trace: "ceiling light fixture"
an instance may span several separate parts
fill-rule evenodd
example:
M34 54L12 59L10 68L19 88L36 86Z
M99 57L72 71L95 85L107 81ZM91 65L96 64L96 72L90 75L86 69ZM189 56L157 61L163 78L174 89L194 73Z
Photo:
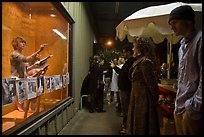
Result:
M32 17L32 14L29 14L29 19L33 18Z
M53 31L63 39L67 39L63 34L56 29L52 29Z
M112 43L113 42L109 41L108 40L107 45L111 46L109 45L112 45Z
M116 2L115 7L115 13L118 14L119 10L119 2Z
M56 17L56 15L54 14L50 14L51 17Z

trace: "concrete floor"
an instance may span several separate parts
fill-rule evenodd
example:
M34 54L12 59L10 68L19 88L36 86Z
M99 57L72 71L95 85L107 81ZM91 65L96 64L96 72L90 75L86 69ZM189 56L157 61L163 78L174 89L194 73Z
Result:
M78 111L74 117L70 121L60 132L58 135L119 135L120 127L122 121L122 117L118 116L121 115L116 111L115 106L116 103L114 102L110 104L106 99L104 103L104 108L106 111L107 112L98 113L100 112L89 113L88 109L85 107L83 107L83 109Z
M121 115L116 111L115 107L116 103L116 99L111 103L108 102L109 98L109 94L108 93L106 97L104 100L104 108L107 112L100 113L98 112L90 113L85 105L83 105L83 109L78 111L76 114L64 128L60 131L58 135L120 135L119 132L121 128L120 126L122 122L122 117L118 116ZM161 135L175 135L175 131L174 122L163 117L160 117L162 122L160 129L161 131Z

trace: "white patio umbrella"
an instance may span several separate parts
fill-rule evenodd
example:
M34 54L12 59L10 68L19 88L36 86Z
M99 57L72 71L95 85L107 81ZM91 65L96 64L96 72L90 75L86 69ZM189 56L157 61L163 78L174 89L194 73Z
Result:
M167 38L170 48L170 53L167 57L168 71L169 69L168 76L169 79L170 75L170 68L171 48L171 44L175 44L179 41L181 37L180 36L176 36L168 23L169 14L173 9L182 5L188 5L192 7L192 8L195 12L195 25L197 29L202 28L202 4L199 3L195 4L196 3L190 4L191 3L174 2L176 3L164 4L166 5L152 6L137 11L122 21L116 28L116 38L117 38L121 41L123 41L127 35L129 42L133 42L132 41L135 36L139 37L140 36L148 36L152 37L153 41L158 44L162 42L165 38Z
M149 34L154 40L155 43L160 43L161 41L156 38L154 38L156 36L154 34L162 36L165 38L170 35L174 35L170 25L168 23L169 14L173 9L182 5L187 5L191 6L196 13L196 18L195 16L196 24L195 23L196 28L202 28L202 4L193 4L178 2L174 2L176 3L164 4L166 5L152 6L148 7L135 12L122 21L116 28L116 36L121 42L127 35L128 37L141 36L145 31L145 33L150 32L151 34ZM131 42L131 39L128 40ZM153 29L153 33L151 32Z

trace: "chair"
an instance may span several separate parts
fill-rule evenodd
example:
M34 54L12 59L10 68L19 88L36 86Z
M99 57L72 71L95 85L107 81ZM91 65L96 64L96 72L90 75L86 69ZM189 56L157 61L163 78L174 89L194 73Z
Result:
M80 111L82 108L82 102L84 101L82 101L84 97L89 97L89 95L81 95L80 104Z

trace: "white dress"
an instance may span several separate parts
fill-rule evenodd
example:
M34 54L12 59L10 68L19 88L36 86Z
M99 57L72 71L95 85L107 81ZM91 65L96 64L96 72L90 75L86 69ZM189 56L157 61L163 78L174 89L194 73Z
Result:
M112 91L116 91L117 93L119 89L118 88L118 75L114 69L113 68L112 79L110 86L110 90Z

